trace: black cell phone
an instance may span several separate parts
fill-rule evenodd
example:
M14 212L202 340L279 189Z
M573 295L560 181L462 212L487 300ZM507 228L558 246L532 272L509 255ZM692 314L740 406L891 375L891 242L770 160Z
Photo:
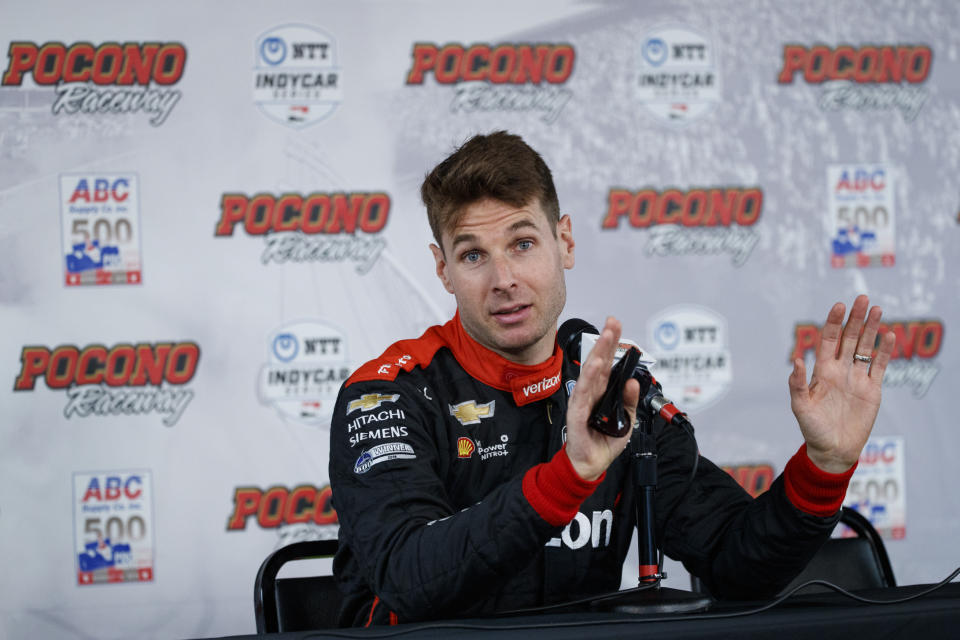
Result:
M630 419L623 404L623 392L624 386L634 373L641 355L638 349L631 347L620 359L611 370L608 384L601 398L594 407L588 419L588 424L591 428L613 437L622 437L630 430Z

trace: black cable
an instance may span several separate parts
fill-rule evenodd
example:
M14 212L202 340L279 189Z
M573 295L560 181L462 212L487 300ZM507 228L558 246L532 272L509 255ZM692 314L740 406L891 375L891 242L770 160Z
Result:
M591 626L598 624L638 624L652 622L662 622L721 619L753 615L766 611L782 603L801 589L814 584L820 584L856 601L874 605L901 604L925 596L943 587L960 574L960 566L939 583L910 596L888 600L871 599L856 595L838 586L823 580L812 580L801 584L763 606L746 610L723 613L606 619L601 621L593 620L581 620L565 622L509 624L501 625L478 623L461 623L448 621L416 624L404 629L386 628L380 633L362 636L373 638L385 638L432 629L451 629L492 631L564 628ZM328 631L317 634L312 634L302 637L307 638L324 636L341 637L359 637L345 631ZM617 592L621 594L644 589L640 588ZM595 597L587 600L593 601L599 599Z

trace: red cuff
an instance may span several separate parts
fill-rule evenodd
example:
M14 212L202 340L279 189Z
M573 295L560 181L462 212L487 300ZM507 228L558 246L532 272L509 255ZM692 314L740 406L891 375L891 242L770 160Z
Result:
M605 477L605 472L596 481L586 481L577 474L565 451L565 446L548 462L537 465L529 470L523 478L522 487L524 495L533 508L545 521L554 526L561 526L570 522L576 514L581 503L592 494Z
M836 474L823 471L812 462L806 452L806 442L788 462L784 471L784 479L786 494L791 503L802 511L815 516L826 517L834 515L841 507L851 477L857 467L857 463L844 473Z

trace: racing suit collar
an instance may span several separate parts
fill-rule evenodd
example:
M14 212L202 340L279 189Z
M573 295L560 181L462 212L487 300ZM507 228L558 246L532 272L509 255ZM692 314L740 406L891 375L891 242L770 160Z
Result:
M475 341L464 329L458 312L441 329L451 350L459 363L471 376L492 387L512 393L515 403L520 406L546 398L561 386L562 351L556 343L552 356L543 362L535 365L522 365L509 361Z

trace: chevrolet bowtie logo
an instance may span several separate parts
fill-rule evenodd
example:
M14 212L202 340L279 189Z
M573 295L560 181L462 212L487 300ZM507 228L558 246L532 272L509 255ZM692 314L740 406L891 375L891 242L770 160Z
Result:
M493 417L495 406L495 401L491 401L487 403L478 405L473 399L456 405L449 405L450 414L458 420L463 425L479 424L481 419Z
M384 402L396 402L399 398L399 394L366 394L357 399L350 402L347 409L346 414L349 414L358 409L362 411L367 411L379 407Z

